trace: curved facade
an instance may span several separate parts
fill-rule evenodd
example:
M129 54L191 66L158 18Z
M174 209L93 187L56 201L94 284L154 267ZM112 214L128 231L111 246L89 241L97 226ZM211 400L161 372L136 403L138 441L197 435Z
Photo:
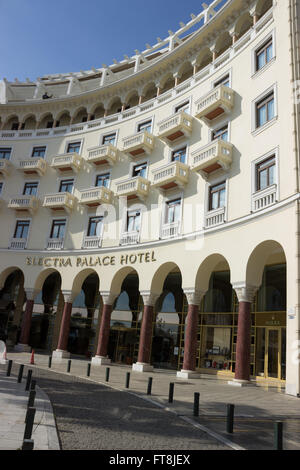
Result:
M299 79L297 1L284 2L228 0L222 8L216 0L208 8L167 38L121 62L84 72L43 77L35 83L2 82L0 89L0 176L1 200L0 296L1 328L7 332L10 345L22 350L30 346L50 351L58 359L71 353L91 356L94 364L112 361L130 364L136 372L164 367L175 369L181 377L197 376L198 371L225 375L242 383L254 377L286 381L286 393L297 395L299 391L298 337L299 321L299 176L297 83Z

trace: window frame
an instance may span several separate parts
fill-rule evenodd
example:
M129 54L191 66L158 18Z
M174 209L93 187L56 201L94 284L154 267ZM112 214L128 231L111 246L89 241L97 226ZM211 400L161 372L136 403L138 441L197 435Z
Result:
M118 130L112 132L108 132L101 134L100 139L100 146L107 145L111 145L115 147L117 146L118 134ZM105 138L108 137L112 136L113 135L115 136L115 140L113 144L109 143L104 143Z
M106 174L109 178L108 179L108 186L103 186L106 187L108 189L110 189L111 181L111 172L109 171L104 171L100 173L97 173L95 176L95 180L94 187L101 187L104 185L99 186L96 184L99 177L100 178L102 176L106 176Z
M217 183L211 184L210 183L208 190L208 198L207 213L218 210L222 208L226 208L226 191L227 189L226 184L226 180L223 180ZM218 207L214 208L212 206L212 201L213 200L212 195L212 194L218 193ZM220 194L223 189L224 193L224 205L220 206L219 204L220 200ZM219 190L215 190L217 191L212 192L212 189L215 188L219 187L222 186L224 187Z
M185 108L183 107L187 106L187 111L184 111L185 113L190 115L191 113L191 109L192 97L189 97L185 99L180 101L180 102L173 105L173 113L171 114L177 114L181 112L180 108Z
M262 189L258 190L257 188L256 171L257 166L267 160L273 156L275 157L275 183L273 183L277 188L276 197L278 201L279 199L279 193L280 189L279 180L279 149L280 148L276 147L252 161L251 164L251 181L252 179L251 188L251 196L253 196L259 192L259 191L263 191L267 189L267 188ZM272 185L271 185L267 187L274 186Z
M225 83L223 83L225 80L227 76L228 78L228 83L229 81L228 87L231 88L232 86L232 73L231 69L226 72L225 71L222 75L212 82L211 87L213 89L214 89L223 84Z
M251 68L252 70L252 78L259 76L259 74L266 70L276 59L276 30L274 29L255 46L252 50ZM269 41L272 41L273 51L273 55L272 59L259 69L257 67L257 54Z
M26 240L26 245L29 238L29 235L31 223L31 219L17 218L15 222L15 224L13 232L12 238L17 240L18 239L22 239ZM23 237L16 237L17 230L19 222L20 223L21 223L24 222L28 223L28 229L26 238L22 236Z
M251 132L254 136L258 134L266 129L270 126L275 123L278 118L278 110L277 87L277 83L275 83L252 101L251 122L252 129ZM274 114L273 118L261 125L257 127L257 105L263 102L269 95L273 94L274 106Z
M80 143L78 154L79 155L81 155L83 146L83 139L76 139L69 141L66 142L65 147L65 154L72 153L78 153L73 151L71 152L69 152L69 146L73 144Z
M32 147L30 154L30 158L43 158L45 160L46 158L47 149L47 145L36 145ZM45 149L44 154L44 156L43 157L41 156L34 156L33 153L35 148L43 148Z
M24 183L22 195L35 196L37 197L38 193L39 183L39 181L27 181ZM36 192L35 194L29 193L31 194L26 194L25 192L27 184L28 185L36 185Z
M11 147L4 147L4 146L2 147L1 145L0 150L0 154L1 152L2 151L8 149L10 149L9 158L0 157L1 161L3 159L9 161L10 161L12 156L12 152L13 148Z
M58 184L58 193L65 193L67 192L71 194L74 194L75 184L75 178L69 177L71 178L60 178ZM72 192L66 191L61 191L61 186L63 182L67 182L65 181L73 181Z
M88 221L86 233L86 237L98 237L102 239L104 226L104 216L96 215L91 215L90 217L89 215ZM101 219L101 231L100 235L90 235L90 233L91 223L92 219Z
M53 218L52 217L50 227L49 236L48 238L52 240L65 240L66 232L67 225L68 219L63 217L64 218ZM54 224L55 222L59 222L60 221L64 221L65 223L64 236L63 238L57 237L54 238L53 236L53 232ZM61 225L63 224L58 224Z

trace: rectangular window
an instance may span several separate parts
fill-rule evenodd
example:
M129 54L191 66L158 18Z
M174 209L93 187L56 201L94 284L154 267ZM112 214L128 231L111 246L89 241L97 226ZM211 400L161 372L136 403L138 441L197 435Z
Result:
M32 153L31 157L37 157L44 158L46 150L46 147L44 146L40 146L42 147L34 147Z
M9 160L11 155L11 148L6 147L2 147L2 149L0 146L0 159L5 159Z
M214 83L214 88L215 88L221 85L229 87L230 85L230 77L228 73L227 75L223 77L219 80Z
M66 180L61 180L59 190L59 192L65 192L72 193L73 189L74 181L73 179L68 179Z
M25 183L23 191L23 195L33 195L35 196L37 194L38 184L37 182L27 182L29 183Z
M109 187L110 177L110 173L105 174L97 175L96 178L95 186L97 187L101 187L103 186L108 188Z
M99 237L102 235L103 217L91 217L89 220L87 235L88 236L90 237L95 236Z
M139 176L144 178L146 177L147 167L147 163L143 163L141 164L136 165L133 167L132 176L132 177L136 177Z
M262 190L274 184L275 184L275 166L276 168L275 155L271 156L271 157L256 165L256 191Z
M275 115L274 97L274 93L273 91L264 98L258 102L256 104L256 127L260 127L262 126L269 121L273 119Z
M219 129L212 131L212 140L217 140L222 139L220 140L228 141L228 123L227 125Z
M110 144L111 145L115 145L116 139L116 133L112 133L114 134L111 134L103 136L102 143L104 145Z
M273 42L271 38L267 43L264 44L261 48L256 51L256 71L260 70L261 69L269 62L270 62L273 57Z
M165 222L166 223L168 224L173 223L180 221L181 215L181 198L170 201L169 200L166 204L167 208Z
M209 210L214 210L225 206L225 199L226 191L225 182L223 182L216 185L210 187L209 192Z
M140 211L128 211L127 214L127 232L139 232L140 230Z
M178 113L183 112L188 113L189 111L189 103L188 101L184 103L175 107L175 113Z
M22 220L24 221L19 220L21 221L17 221L14 234L14 238L19 238L27 239L29 229L30 221Z
M186 162L186 147L184 147L184 148L173 151L171 157L171 161L178 161L184 163Z
M50 238L55 239L64 239L66 223L66 220L64 219L60 219L62 220L53 220L50 234Z
M138 125L138 132L141 132L146 131L150 133L151 133L152 127L152 120L148 120L150 121L147 121Z
M80 151L81 146L81 142L72 142L74 143L69 143L67 149L67 153L79 153Z

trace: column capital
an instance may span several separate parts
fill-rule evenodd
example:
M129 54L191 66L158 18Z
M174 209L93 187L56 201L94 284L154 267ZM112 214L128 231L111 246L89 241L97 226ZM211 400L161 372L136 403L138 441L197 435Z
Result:
M30 288L24 288L26 295L27 300L34 300L34 299L36 296L40 291L41 290Z
M119 293L115 293L106 291L107 292L103 291L105 292L100 292L101 297L102 295L103 303L104 305L108 305L112 306L114 302L119 295Z
M72 292L71 290L63 290L61 291L64 298L64 302L67 303L73 303L73 301L77 294Z
M193 305L200 306L202 299L206 292L199 289L191 288L185 288L187 289L183 289L185 296L186 294L187 300L189 305Z
M252 303L255 295L259 287L244 283L245 282L242 282L238 283L234 283L232 286L235 291L238 298L239 302L245 302Z
M159 293L156 293L148 291L143 291L139 293L143 298L144 306L155 306L155 304L160 295Z

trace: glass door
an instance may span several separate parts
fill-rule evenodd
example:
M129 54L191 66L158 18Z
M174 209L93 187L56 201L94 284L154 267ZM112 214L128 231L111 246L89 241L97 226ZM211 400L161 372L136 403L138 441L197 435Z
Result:
M280 358L281 354L281 345L279 341L280 334L280 330L276 329L267 329L267 347L266 364L265 369L267 373L267 377L272 378L280 378L280 366L281 362Z

